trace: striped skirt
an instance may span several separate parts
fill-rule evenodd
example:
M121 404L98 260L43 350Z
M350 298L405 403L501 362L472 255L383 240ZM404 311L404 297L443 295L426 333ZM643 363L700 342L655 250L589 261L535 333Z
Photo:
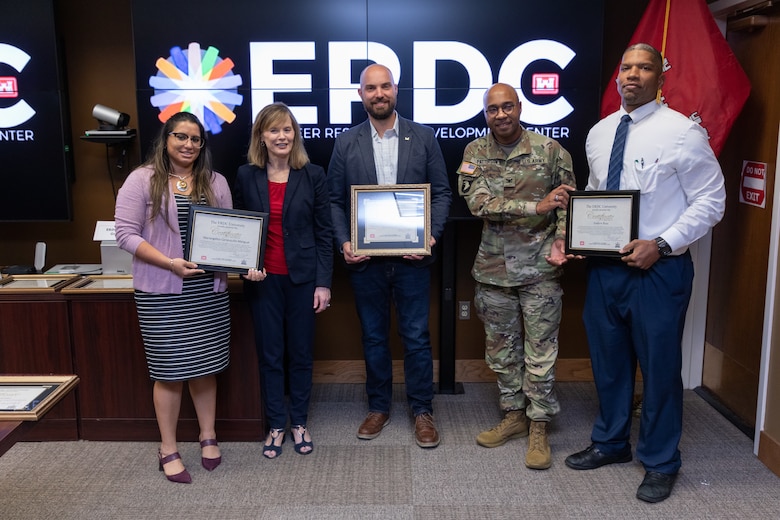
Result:
M229 296L227 292L213 293L213 274L207 274L184 279L183 294L160 294L135 291L135 300L150 378L155 381L182 381L218 373L226 369L229 363L230 327Z

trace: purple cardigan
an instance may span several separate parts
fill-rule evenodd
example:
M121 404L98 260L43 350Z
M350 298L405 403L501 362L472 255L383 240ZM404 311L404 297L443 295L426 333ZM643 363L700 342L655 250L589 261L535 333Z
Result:
M149 220L151 215L150 182L153 172L152 168L144 166L136 169L128 176L117 195L115 213L115 235L119 247L133 254L133 280L134 288L141 291L168 294L182 294L183 279L167 269L144 262L134 255L141 242L146 241L168 257L175 258L183 257L182 239L179 231L176 204L173 196L169 196L167 213L172 224L169 228L162 211L154 221ZM222 208L232 208L232 199L228 183L222 174L213 171L212 186L216 200L216 206ZM227 288L227 274L216 272L214 282L214 292L224 292Z

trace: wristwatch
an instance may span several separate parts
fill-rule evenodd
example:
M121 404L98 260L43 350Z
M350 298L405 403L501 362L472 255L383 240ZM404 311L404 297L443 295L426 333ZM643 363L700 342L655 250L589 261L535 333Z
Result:
M659 254L664 257L671 255L672 251L671 247L668 244L664 239L660 237L655 237L655 241L657 245Z

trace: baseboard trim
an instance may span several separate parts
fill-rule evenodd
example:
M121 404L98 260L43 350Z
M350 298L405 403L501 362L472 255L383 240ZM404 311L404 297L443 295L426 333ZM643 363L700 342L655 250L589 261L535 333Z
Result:
M365 383L365 371L364 360L360 360L320 360L314 362L313 382L318 383ZM479 382L496 382L496 376L487 366L483 359L475 359L471 360L455 360L455 380L460 383ZM556 381L593 381L590 359L558 359L556 366ZM402 360L393 360L393 382L403 383L404 378ZM439 382L439 361L434 359L434 381Z
M761 431L759 441L758 459L777 476L780 476L780 442L768 435L765 431Z
M742 419L725 405L712 391L705 387L702 386L694 388L694 392L702 398L748 437L751 439L755 439L755 428L753 427Z

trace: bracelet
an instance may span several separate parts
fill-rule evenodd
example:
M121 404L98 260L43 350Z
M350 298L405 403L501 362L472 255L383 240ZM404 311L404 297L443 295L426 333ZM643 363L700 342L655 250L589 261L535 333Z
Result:
M173 271L174 263L173 265L174 260L175 259L171 258L169 260L169 270L173 272Z

